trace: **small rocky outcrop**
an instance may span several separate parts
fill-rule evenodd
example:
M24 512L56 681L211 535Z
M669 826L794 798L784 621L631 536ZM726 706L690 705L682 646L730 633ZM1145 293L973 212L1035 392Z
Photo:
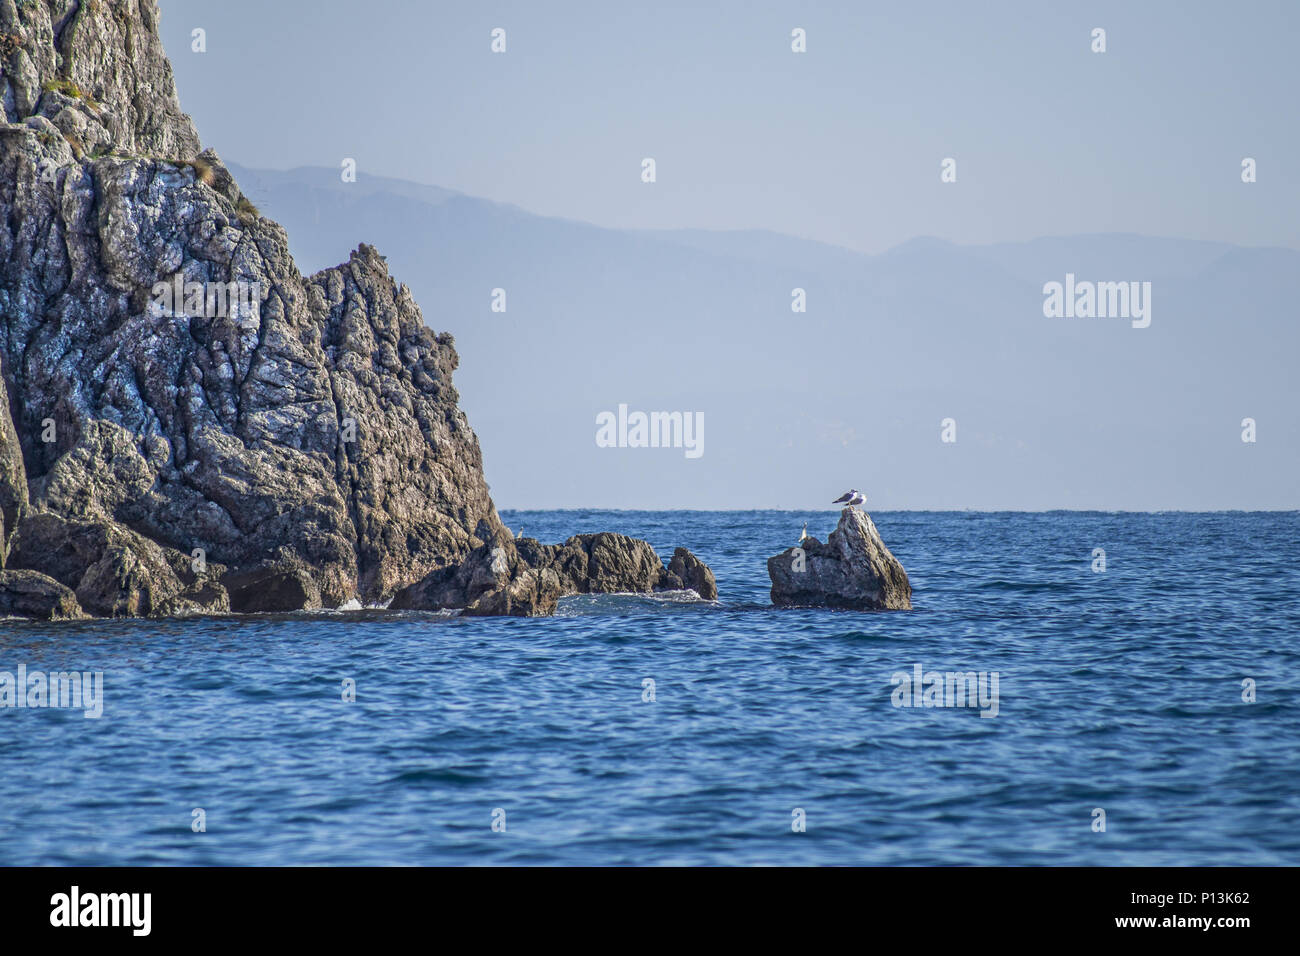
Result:
M906 572L882 541L870 516L856 508L843 508L837 527L824 544L813 538L806 538L802 543L768 559L768 571L772 582L771 599L777 605L826 607L865 610L911 610L911 587Z
M224 567L209 564L201 575L194 569L192 558L159 545L120 525L99 521L70 521L50 513L36 513L23 518L13 539L7 568L33 571L52 579L72 590L81 608L92 615L104 617L141 617L178 616L229 612L230 604L226 589L217 581Z
M72 589L45 575L29 570L0 570L0 618L16 617L50 621L75 620L86 616L83 612Z
M658 590L694 590L703 600L716 600L718 593L714 574L707 565L686 548L678 547L657 585Z
M716 583L710 569L685 548L677 548L671 565L666 568L654 548L646 541L611 532L578 534L557 545L544 545L533 539L520 539L517 543L520 552L530 567L546 567L554 570L567 594L598 593L650 593L656 591L693 589L705 600L714 600L717 596Z
M513 581L519 580L530 567L518 554L514 539L503 529L494 534L483 544L471 550L462 561L440 568L397 592L388 607L398 610L430 610L467 608L491 594L505 588ZM522 600L510 602L513 616L543 616L552 612L560 591L559 582L555 579L552 596L539 589L530 605ZM498 606L503 602L501 598L490 599L488 604Z
M507 615L518 616L545 616L554 612L559 597L590 593L652 593L658 591L692 589L704 600L716 600L717 590L713 574L705 564L685 548L678 548L667 568L649 542L610 532L575 535L562 544L547 545L530 538L513 539L504 531L470 553L463 562L436 571L396 594L390 608L432 610L462 608L467 616Z

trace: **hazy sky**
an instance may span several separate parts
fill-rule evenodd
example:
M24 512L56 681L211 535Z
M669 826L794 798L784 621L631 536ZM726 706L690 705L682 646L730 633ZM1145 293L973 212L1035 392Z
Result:
M435 3L395 0L284 2L253 0L162 0L162 32L185 109L192 114L205 144L246 165L276 168L358 161L360 172L399 177L519 205L533 212L625 228L764 228L875 252L922 234L975 243L1094 232L1128 232L1300 248L1300 56L1300 4L1293 2L948 3L784 2L634 3L616 2ZM1243 185L1239 166L1246 155L1258 160L1258 183ZM955 157L959 181L941 184L940 161ZM656 159L658 182L640 182L641 158ZM507 53L490 52L491 30L506 29ZM790 52L794 27L807 30L807 53ZM1094 27L1107 30L1107 53L1090 51ZM207 53L191 53L190 33L205 28Z

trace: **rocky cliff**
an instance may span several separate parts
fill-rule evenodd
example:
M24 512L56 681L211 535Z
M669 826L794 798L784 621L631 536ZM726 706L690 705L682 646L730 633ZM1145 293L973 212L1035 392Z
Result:
M31 616L140 615L295 609L384 600L407 586L453 566L504 532L486 485L478 442L459 406L452 378L458 360L451 335L431 332L406 287L395 282L377 250L362 244L343 265L304 278L289 255L285 232L253 207L213 150L201 151L197 132L178 104L171 70L157 35L158 12L153 0L0 0L0 517L0 589L14 592L0 607L24 607Z

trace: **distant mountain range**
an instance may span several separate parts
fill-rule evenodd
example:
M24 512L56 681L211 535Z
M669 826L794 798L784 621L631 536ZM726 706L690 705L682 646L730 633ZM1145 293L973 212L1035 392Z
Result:
M552 218L439 188L371 176L343 184L336 169L256 170L230 165L245 193L290 232L293 254L304 273L339 264L363 240L383 252L395 277L409 285L432 328L453 333L462 359L456 380L467 414L480 439L494 498L501 508L820 508L850 485L868 491L867 509L1260 509L1300 507L1300 427L1295 368L1299 347L1300 252L1133 235L1086 235L975 247L922 237L875 256L770 232L629 231ZM1080 280L1152 282L1152 325L1136 330L1125 318L1045 318L1043 285L1071 273ZM690 459L678 448L598 448L596 416L622 404L632 410L704 412L704 454ZM1241 421L1256 419L1258 441L1243 444ZM955 418L957 442L941 442L941 421ZM806 290L807 312L790 310L794 288ZM493 289L506 292L506 312L491 311Z

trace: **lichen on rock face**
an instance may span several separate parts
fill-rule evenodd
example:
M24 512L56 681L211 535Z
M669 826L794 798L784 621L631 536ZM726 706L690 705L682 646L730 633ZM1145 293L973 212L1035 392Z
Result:
M0 0L0 101L6 122L17 123L33 115L45 116L60 130L81 140L86 150L114 148L129 154L184 160L199 152L199 140L190 118L179 109L172 72L157 32L159 12L155 0Z
M394 281L378 251L362 243L340 266L304 278L289 255L286 233L249 203L215 151L204 149L177 100L171 70L157 35L158 10L152 0L0 0L0 318L0 568L38 572L74 591L85 611L107 615L159 615L297 609L379 602L443 569L455 569L484 544L505 534L483 476L481 452L451 382L458 360L451 336L430 332L408 290ZM559 575L524 575L474 613L549 613ZM193 554L222 572L190 581L177 569ZM59 568L41 543L59 541ZM33 578L11 579L33 594Z

